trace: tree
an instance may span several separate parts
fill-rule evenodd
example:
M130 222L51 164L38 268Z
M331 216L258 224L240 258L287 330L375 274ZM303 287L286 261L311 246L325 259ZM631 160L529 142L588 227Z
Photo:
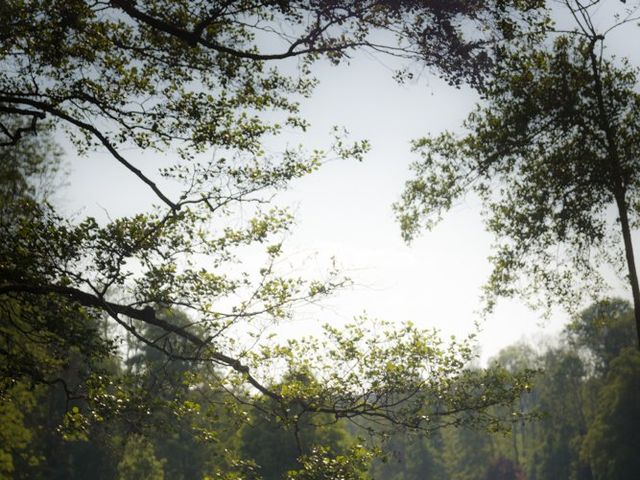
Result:
M101 148L152 191L158 204L143 212L108 220L64 217L51 203L31 194L10 194L0 218L0 295L6 344L21 348L3 348L3 375L39 384L62 381L69 409L67 423L86 435L87 423L116 416L137 422L147 417L149 393L134 376L110 374L100 364L120 355L113 342L126 333L170 361L209 367L206 381L228 391L235 402L233 413L243 417L266 396L283 419L291 411L332 415L337 418L371 417L388 428L399 425L420 429L451 415L458 424L472 421L466 410L482 412L492 404L512 401L527 380L507 378L500 372L472 375L462 370L472 357L467 344L444 348L432 334L409 327L384 332L387 344L380 346L354 327L346 334L328 329L325 341L338 345L324 359L306 343L272 345L267 330L293 315L295 305L320 299L346 283L335 271L320 279L293 278L277 271L283 238L292 222L289 212L271 206L269 197L295 179L317 169L326 154L292 149L275 156L264 151L263 140L287 127L305 129L306 123L298 114L298 101L312 91L311 63L321 57L338 64L353 48L368 47L378 51L423 58L455 83L467 78L478 84L489 58L476 35L468 35L467 19L484 29L487 22L495 33L519 28L508 12L534 18L539 1L475 2L232 1L228 2L112 0L108 2L34 0L4 2L0 8L0 153L14 165L27 165L39 156L41 166L50 164L41 140L53 131L67 135L80 154ZM157 175L146 173L122 152L129 148L178 153L178 161ZM309 373L318 381L283 385L274 382L273 371L284 361L292 371ZM335 156L361 158L368 146L364 141L349 145L339 137L333 148ZM71 362L66 352L77 350L83 358L71 389L58 374ZM400 47L377 45L369 35L376 28L399 34ZM261 247L264 261L255 268L242 264L246 247ZM277 70L278 60L299 57L297 76ZM188 311L187 323L175 323L170 315L179 307ZM212 147L223 153L203 162L199 155ZM264 44L274 45L275 54L261 50ZM361 360L368 354L374 360L365 368ZM28 186L30 173L25 171L22 182ZM195 375L190 387L203 380ZM107 321L113 328L99 329Z
M589 8L580 2L566 1L579 24L574 33L557 36L546 44L516 41L512 49L505 49L495 75L482 92L485 101L466 119L465 126L469 133L459 138L450 133L416 141L413 148L423 156L414 166L415 178L408 182L402 199L396 206L405 239L409 240L424 226L430 228L455 201L467 192L475 192L483 202L487 228L497 239L492 260L493 270L486 287L488 309L498 297L519 294L529 302L547 305L558 301L574 311L589 294L596 296L602 291L605 283L599 268L605 261L627 274L633 296L638 340L640 347L640 294L630 233L632 225L637 221L640 189L638 138L640 124L637 70L626 60L607 59L600 54L604 39L589 20ZM611 225L606 214L613 205L619 220Z
M250 420L241 431L242 444L241 448L244 458L255 460L260 476L265 480L278 480L283 478L287 472L301 469L304 465L304 457L310 458L321 449L326 456L334 458L347 453L349 440L344 423L338 423L335 418L327 414L313 414L297 409L289 413L288 417L273 414L274 408L267 405L272 399L263 399L265 406L260 410L256 410ZM296 380L284 378L283 384L294 384ZM309 379L298 377L297 382L307 383Z
M123 457L118 466L118 480L164 480L163 465L163 461L156 458L153 447L149 441L140 435L132 435L127 441Z
M540 412L542 416L537 434L538 440L534 446L529 469L532 478L571 478L588 480L593 478L588 462L583 462L580 456L580 447L587 429L587 420L585 414L586 397L584 384L585 366L576 352L562 348L547 351L543 357L543 373L536 383L537 398L535 406Z
M579 317L569 324L565 331L568 336L569 343L579 350L586 350L590 361L598 374L602 375L608 371L611 363L621 352L624 348L634 346L634 332L633 309L629 302L621 299L612 299L593 304L582 312Z
M450 431L450 436L445 436L446 443L445 456L445 464L449 478L464 480L483 480L486 467L491 462L495 455L492 438L484 432L466 428Z
M372 477L393 480L434 479L445 480L449 478L447 474L444 462L444 452L443 431L438 431L426 437L422 438L406 432L400 432L384 442L383 447L384 461L379 461L374 463L371 470Z
M524 474L518 465L507 459L503 458L499 458L494 461L490 465L485 476L486 480L526 480Z
M611 479L631 479L636 476L640 465L637 453L640 448L640 437L638 430L640 419L640 355L631 348L627 348L612 362L605 384L599 393L595 417L590 424L583 446L583 454L591 463L595 478L606 480Z

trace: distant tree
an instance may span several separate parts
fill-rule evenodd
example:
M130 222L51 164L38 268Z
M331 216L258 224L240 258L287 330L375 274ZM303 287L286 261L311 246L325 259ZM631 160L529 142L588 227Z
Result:
M35 463L37 459L30 445L33 437L33 432L24 418L34 407L36 400L36 395L29 389L27 384L20 382L9 388L3 388L0 392L0 424L2 428L0 432L0 478L5 479L15 478L16 460L21 459L26 463Z
M449 478L459 480L484 480L484 473L487 467L492 461L496 454L491 436L481 431L465 428L448 431L445 437L445 465Z
M415 178L407 183L402 199L396 206L404 237L410 241L423 226L429 228L466 192L475 192L483 202L487 229L496 236L495 254L491 257L493 270L486 286L486 304L490 310L497 297L519 295L528 302L545 306L558 302L575 311L581 302L602 292L605 283L600 270L602 264L607 263L626 273L633 297L638 343L640 348L640 293L630 231L640 216L640 157L638 137L640 130L640 95L638 91L638 71L625 60L606 59L601 55L604 39L589 19L590 10L600 3L566 0L578 23L574 33L557 36L546 43L516 42L507 48L493 78L482 92L483 102L467 119L465 126L469 133L461 137L448 133L415 141L414 148L423 158L414 165ZM610 207L615 208L619 220L611 225L608 214Z
M587 352L598 374L602 375L608 371L610 364L621 352L626 347L634 346L634 327L633 308L627 301L620 299L612 299L595 303L582 312L576 319L569 324L565 331L568 335L569 342L577 348Z
M442 431L436 431L426 437L416 436L406 432L399 432L384 443L383 450L385 462L377 461L372 468L372 477L391 480L406 480L429 479L447 480L449 477L446 471L444 459L444 440Z
M526 417L536 413L536 404L538 400L538 393L534 388L541 379L541 361L539 356L531 346L521 342L503 348L491 361L500 365L512 373L527 371L537 372L536 376L529 389L521 394L517 404L508 411L512 418L511 434L500 439L500 443L510 443L510 457L514 464L519 467L525 465L529 462L528 454L530 453L529 445L532 440L531 436L534 425L539 419L535 419L531 422L526 421ZM502 450L502 454L506 456L508 450Z
M487 480L526 480L526 478L519 466L512 461L508 459L500 457L495 460L489 465L485 478Z
M224 407L227 402L234 403L231 393L219 390L215 369L206 364L200 365L177 358L172 360L149 344L134 342L134 353L128 359L127 363L134 375L137 387L145 392L144 403L149 409L143 418L128 418L128 428L142 430L153 446L157 456L163 459L163 469L166 477L177 480L199 479L231 468L231 460L239 454L240 436L238 432L243 423ZM172 351L176 357L185 357L193 354L194 346L187 340L174 334L168 334L162 329L148 324L142 334L146 338L154 338L171 345ZM168 322L177 326L189 325L192 321L186 313L178 309L159 309Z
M535 369L539 364L539 357L535 350L529 345L523 342L518 342L501 349L496 356L491 359L491 362L496 362L504 368L511 372L516 372L528 369Z
M131 435L127 440L122 458L118 465L118 480L164 480L163 465L163 461L156 458L152 444L147 439L140 435Z
M537 440L532 453L529 468L529 477L539 479L568 478L579 480L589 480L593 477L588 464L582 461L580 454L581 444L587 431L586 406L584 383L586 372L585 366L576 352L561 347L547 352L543 357L543 373L536 381L537 400L535 407L540 411L542 418L536 430Z
M590 423L583 447L583 454L592 466L594 477L599 480L633 480L640 470L640 432L639 428L640 424L640 354L632 348L626 348L611 364L605 383L598 395L594 418Z

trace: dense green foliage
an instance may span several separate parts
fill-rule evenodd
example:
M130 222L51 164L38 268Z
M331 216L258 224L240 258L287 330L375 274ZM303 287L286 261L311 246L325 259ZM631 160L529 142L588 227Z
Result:
M496 293L510 293L515 270L539 263L517 263L544 255L556 242L606 250L602 209L614 198L622 214L636 212L637 93L635 72L601 61L591 74L580 67L593 60L594 44L562 37L552 50L533 49L526 55L511 55L499 40L520 38L521 28L535 30L547 25L541 1L255 1L119 0L103 1L11 0L0 5L0 278L0 479L220 479L359 480L371 477L397 479L627 479L637 472L640 360L630 345L630 307L622 301L595 304L568 328L562 344L541 354L517 345L503 352L491 368L476 368L472 339L443 342L436 331L361 318L339 328L327 324L318 337L280 340L272 335L284 321L295 319L297 305L319 301L349 282L334 270L322 278L299 278L279 268L292 215L270 201L274 193L319 168L327 157L362 159L368 142L349 143L338 134L327 151L294 148L276 154L265 151L265 140L288 129L306 129L298 102L313 90L312 63L322 58L339 65L356 47L404 56L436 68L450 83L471 82L504 110L479 110L469 119L477 134L457 142L446 136L417 145L466 162L463 174L487 175L478 188L496 211L491 228L516 239L500 251L515 263L498 261L494 285ZM63 134L82 155L101 149L151 191L157 204L122 217L64 216L52 197L62 154L52 139ZM444 208L463 190L451 187L451 165L441 178L420 179L412 188ZM573 270L528 272L547 289L569 296L568 273L588 273L579 254ZM130 151L173 153L176 162L157 171L142 172ZM543 132L535 149L528 143L531 127L544 125L545 114L558 123L565 145ZM563 155L573 148L590 162L568 161L550 147L559 145ZM373 34L382 32L398 44L376 45ZM499 175L504 189L491 190L491 168ZM580 183L567 198L560 198L571 178ZM495 204L518 194L512 210ZM574 126L595 107L600 114ZM476 164L465 148L487 158ZM201 154L216 148L218 153L206 161ZM558 103L573 92L574 105ZM408 216L419 223L421 210Z
M633 311L628 303L619 299L591 306L571 325L566 328L556 345L536 354L529 345L517 344L506 349L494 359L505 366L515 365L540 369L532 390L521 397L520 412L534 412L539 417L537 421L525 422L514 416L511 432L495 434L465 429L447 429L429 438L420 440L399 434L386 444L387 463L376 463L372 472L375 478L411 480L425 479L514 480L527 479L544 480L567 479L584 480L601 479L631 480L637 477L638 463L640 412L638 372L640 355L634 347L635 338L627 333L633 329ZM611 338L626 339L619 342L609 342ZM417 456L413 453L420 450L424 452Z
M559 344L537 353L525 344L512 345L494 359L507 368L539 368L532 389L518 400L510 429L492 433L475 429L443 427L426 436L399 430L381 444L381 454L371 467L372 451L356 437L368 435L367 429L354 429L325 415L309 416L294 429L282 428L283 418L271 417L267 407L240 418L229 413L235 404L227 394L210 391L201 381L199 387L184 388L175 379L186 372L180 366L163 360L155 351L141 345L128 355L141 375L145 390L155 390L143 422L130 411L88 427L82 436L62 436L55 432L56 420L65 414L65 394L57 387L30 389L22 382L5 394L2 408L3 450L1 478L97 478L101 479L152 478L198 479L203 478L305 479L370 478L401 480L431 479L523 479L552 480L558 478L620 480L634 479L638 468L636 451L640 446L636 427L640 422L639 393L640 357L633 347L635 337L623 334L633 328L632 308L625 302L617 300L588 308L564 333ZM535 415L540 419L526 422L521 415ZM626 341L612 342L608 339L625 337ZM321 428L310 428L310 422L318 423ZM74 404L83 409L84 400Z
M500 415L489 409L498 404L507 409L529 385L529 373L513 375L500 368L479 371L468 368L474 357L469 341L444 344L433 331L381 323L373 336L364 318L341 330L327 326L323 337L279 342L270 336L283 321L294 318L297 305L319 301L348 282L333 270L323 278L301 278L280 270L284 239L293 217L269 200L292 180L313 173L327 157L362 159L368 142L349 143L338 134L327 151L292 148L280 153L267 152L264 141L289 129L305 130L307 123L299 114L299 101L313 90L312 63L323 58L337 65L356 47L409 57L435 68L451 83L481 84L494 57L489 40L510 36L522 26L545 24L538 16L540 1L498 0L486 2L282 1L114 0L108 1L10 0L0 5L0 348L2 423L0 466L3 476L30 479L137 478L358 478L364 476L375 444L346 437L344 422L361 422L361 432L379 439L400 429L426 433L448 425L500 428ZM64 136L79 155L90 155L101 149L158 202L123 216L67 216L48 195L61 154L51 138ZM165 154L175 162L155 171L134 160L139 152ZM393 43L380 46L370 34L382 31ZM265 443L277 441L284 445L268 457Z
M157 460L154 453L153 446L148 440L140 436L132 435L126 442L123 456L118 465L118 480L164 480L164 475L162 462Z

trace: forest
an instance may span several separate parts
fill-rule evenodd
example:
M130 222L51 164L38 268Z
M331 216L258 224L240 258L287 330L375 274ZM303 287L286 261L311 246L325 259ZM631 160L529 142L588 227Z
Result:
M0 8L0 479L245 480L632 480L640 470L640 292L633 248L640 217L640 66L614 50L640 37L640 3L622 0L290 0L4 0ZM322 319L328 310L309 310L359 286L334 260L314 270L293 267L287 241L297 227L294 209L277 201L300 182L338 164L367 163L377 139L356 139L341 125L326 134L326 147L297 141L313 128L307 107L329 71L354 70L360 54L395 66L387 72L399 89L431 75L453 92L473 92L477 101L459 128L426 132L397 156L415 159L391 209L405 250L433 233L470 197L492 241L486 280L466 336L448 336L428 318L429 302L421 298L428 323L402 318L379 319L366 313L340 323ZM563 330L508 345L483 362L478 332L504 301L518 301L547 318L564 315ZM109 180L98 168L79 182L68 166L115 164L118 174ZM97 215L81 192L106 186L110 200ZM314 328L294 327L313 312ZM65 194L81 210L65 206ZM456 297L478 296L460 289Z

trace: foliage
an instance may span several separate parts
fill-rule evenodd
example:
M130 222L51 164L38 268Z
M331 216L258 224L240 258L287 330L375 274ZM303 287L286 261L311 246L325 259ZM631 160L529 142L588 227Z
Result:
M280 131L283 126L302 127L307 123L299 117L296 98L309 94L315 82L309 75L309 64L322 56L336 64L348 58L349 52L359 47L412 58L439 69L453 84L467 80L478 81L489 62L486 39L513 37L521 28L544 21L536 16L541 0L495 0L484 2L351 1L343 0L328 3L316 0L207 2L156 0L150 3L126 0L98 3L84 1L32 0L5 2L2 7L2 61L7 67L0 77L0 111L29 121L17 127L2 122L3 143L14 144L26 131L39 129L43 117L51 115L76 131L73 136L82 148L101 143L124 166L147 183L164 202L174 204L154 183L118 153L117 146L129 142L144 148L162 149L176 141L185 155L213 146L258 152L263 135ZM302 59L295 75L279 71L275 64L290 57ZM371 36L378 30L397 38L397 43L381 44ZM275 110L284 114L281 122L267 122L262 114Z
M468 133L460 138L449 132L415 141L414 148L423 158L414 165L415 178L407 183L402 199L395 207L405 238L410 241L422 227L431 228L456 201L468 192L476 193L482 202L488 230L495 235L492 273L486 285L486 306L490 310L497 297L519 296L529 303L546 307L557 301L575 312L578 306L602 293L605 285L600 266L606 262L621 272L628 271L631 288L636 299L637 282L629 229L638 219L639 188L637 138L640 125L637 69L626 60L607 59L596 54L603 37L592 31L579 31L574 34L556 36L551 45L515 41L512 48L506 49L495 75L482 92L484 101L467 119L464 126ZM608 220L611 206L616 208L620 221L613 224Z
M504 458L499 458L490 465L487 471L486 480L525 480L524 475L520 468L511 461Z
M320 461L324 458L326 463L333 462L339 456L349 462L356 460L347 455L348 437L344 424L339 422L328 414L312 414L305 412L299 407L289 411L287 418L273 413L274 408L268 406L270 400L266 399L264 407L256 410L249 422L245 425L241 432L242 445L240 449L244 458L252 459L257 465L260 476L265 480L281 480L287 472L307 468L306 463ZM282 386L296 383L285 379Z
M127 440L122 459L118 465L118 480L164 480L164 475L162 467L163 463L155 457L153 446L149 441L142 436L138 435L132 435Z
M636 476L640 465L637 452L640 447L640 438L637 427L640 423L640 354L631 347L627 347L611 364L604 385L598 393L595 417L589 426L583 447L583 452L592 466L595 478L606 480L611 479L631 479Z
M329 451L321 447L316 447L307 455L303 456L300 460L302 468L298 470L289 472L286 477L287 480L365 480L367 467L372 457L371 452L359 445L353 445L347 455L329 456Z
M3 390L0 394L0 423L2 427L0 434L0 478L11 478L15 470L14 457L20 457L28 463L37 462L37 459L29 449L33 433L25 421L25 416L34 408L35 398L24 383L16 383L13 387Z
M408 325L395 329L385 326L376 338L360 325L341 330L327 327L325 338L278 344L268 337L279 324L294 317L296 306L320 300L349 282L332 269L324 278L303 278L282 272L283 240L294 220L288 211L272 204L271 196L294 180L314 172L328 156L361 159L369 147L366 141L350 144L338 131L330 147L309 152L295 146L277 154L267 152L264 141L290 128L304 130L308 124L299 114L299 101L313 91L311 64L322 58L340 64L352 49L363 47L425 61L456 85L465 80L480 85L491 59L484 40L507 37L538 17L539 1L444 2L258 1L209 2L156 0L152 1L12 0L0 5L0 175L0 316L1 395L9 395L18 384L37 390L35 409L28 413L28 400L15 415L16 444L1 445L16 459L31 447L45 458L41 465L19 465L22 478L70 478L89 475L90 464L117 466L121 476L191 475L235 478L255 476L257 466L240 455L240 439L229 431L261 412L291 428L306 419L362 421L368 433L383 435L401 428L427 432L450 424L500 428L500 419L489 411L494 404L509 405L528 384L528 375L512 375L501 369L477 371L466 368L474 356L466 342L446 346L433 334ZM64 216L34 179L45 176L45 188L61 154L50 138L56 134L70 139L77 153L90 154L100 148L151 191L157 204L140 212L106 219ZM296 463L294 477L307 478L320 463L326 474L357 478L370 454L360 447L333 452L318 444ZM174 163L150 174L124 154L130 150L178 154ZM376 30L397 35L398 45L375 45L371 35ZM312 433L324 443L338 443L318 429ZM217 149L211 160L201 160L208 149ZM21 425L40 432L30 438ZM106 467L99 473L108 479L114 473ZM280 68L278 60L299 59Z
M569 339L573 346L591 353L594 366L601 374L609 370L610 363L621 353L622 349L632 345L633 332L633 312L629 303L621 299L611 299L595 303L581 313L580 317L572 322L568 327Z

